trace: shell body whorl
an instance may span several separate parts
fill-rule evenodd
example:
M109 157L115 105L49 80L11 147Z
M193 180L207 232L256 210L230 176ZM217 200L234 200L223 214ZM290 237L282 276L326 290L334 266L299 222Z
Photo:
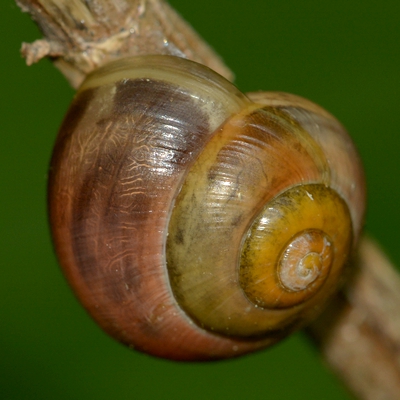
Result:
M331 115L311 103L290 95L253 94L245 96L226 80L207 68L189 61L167 56L145 56L114 62L89 76L78 92L60 130L52 159L49 186L49 206L54 242L63 270L79 298L97 322L109 333L125 344L157 356L181 360L206 360L232 357L272 344L313 317L336 288L360 232L364 210L364 177L354 146L341 126ZM343 186L339 180L347 167Z

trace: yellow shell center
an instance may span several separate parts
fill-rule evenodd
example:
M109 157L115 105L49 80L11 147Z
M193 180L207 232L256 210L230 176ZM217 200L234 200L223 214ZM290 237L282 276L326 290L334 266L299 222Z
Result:
M334 190L319 184L310 184L290 188L275 198L261 211L249 230L243 246L239 271L240 284L248 299L259 307L274 309L283 309L302 304L316 295L324 285L327 280L336 281L339 273L349 253L351 242L351 224L348 209L344 202Z

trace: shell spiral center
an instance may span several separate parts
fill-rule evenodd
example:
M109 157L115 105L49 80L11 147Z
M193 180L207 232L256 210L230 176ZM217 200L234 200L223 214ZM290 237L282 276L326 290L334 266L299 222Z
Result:
M284 250L279 261L277 270L278 278L284 289L290 292L295 292L312 289L323 282L327 276L327 270L331 267L333 253L332 242L330 238L321 231L315 230L301 232L293 239Z

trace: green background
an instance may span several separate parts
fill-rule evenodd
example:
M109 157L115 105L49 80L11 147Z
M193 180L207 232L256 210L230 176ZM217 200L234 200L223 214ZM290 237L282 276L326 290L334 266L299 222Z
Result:
M47 60L27 69L19 54L20 42L36 40L40 35L27 15L23 15L11 0L1 0L0 13L1 94L0 99L1 132L0 149L0 399L312 399L348 399L352 398L320 360L318 355L301 333L270 349L238 360L208 364L178 364L156 359L130 351L102 333L76 301L57 266L50 239L46 214L46 173L52 146L59 124L74 92ZM204 0L200 2L170 1L217 50L236 74L236 82L243 91L262 89L292 92L308 98L324 106L341 120L354 138L365 164L369 191L369 202L366 230L378 239L394 262L400 266L400 252L397 230L400 225L399 143L400 111L400 4L399 0L363 1L339 0L316 1Z

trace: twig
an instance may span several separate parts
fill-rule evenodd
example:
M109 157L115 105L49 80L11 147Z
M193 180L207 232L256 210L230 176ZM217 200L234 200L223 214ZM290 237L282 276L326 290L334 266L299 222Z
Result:
M146 54L165 54L176 55L188 58L208 66L230 80L233 76L231 72L223 63L219 57L171 7L162 0L15 0L22 10L29 13L38 25L45 37L31 44L23 43L22 52L29 66L47 56L52 58L55 64L66 77L74 88L78 87L88 73L109 61L123 57Z
M359 250L358 269L353 278L331 304L329 308L306 330L315 340L318 347L331 368L338 374L348 387L358 398L368 400L389 400L400 399L400 278L394 268L378 246L368 238L363 238Z
M22 9L30 13L46 37L31 44L24 44L22 50L28 64L35 62L46 56L50 57L74 87L78 87L88 73L111 60L127 56L145 54L165 54L180 55L207 65L231 80L232 74L219 58L185 21L162 0L16 0ZM382 252L371 240L363 238L359 250L356 274L320 318L311 325L306 331L314 341L327 362L338 374L352 392L361 399L388 400L400 399L400 278Z

